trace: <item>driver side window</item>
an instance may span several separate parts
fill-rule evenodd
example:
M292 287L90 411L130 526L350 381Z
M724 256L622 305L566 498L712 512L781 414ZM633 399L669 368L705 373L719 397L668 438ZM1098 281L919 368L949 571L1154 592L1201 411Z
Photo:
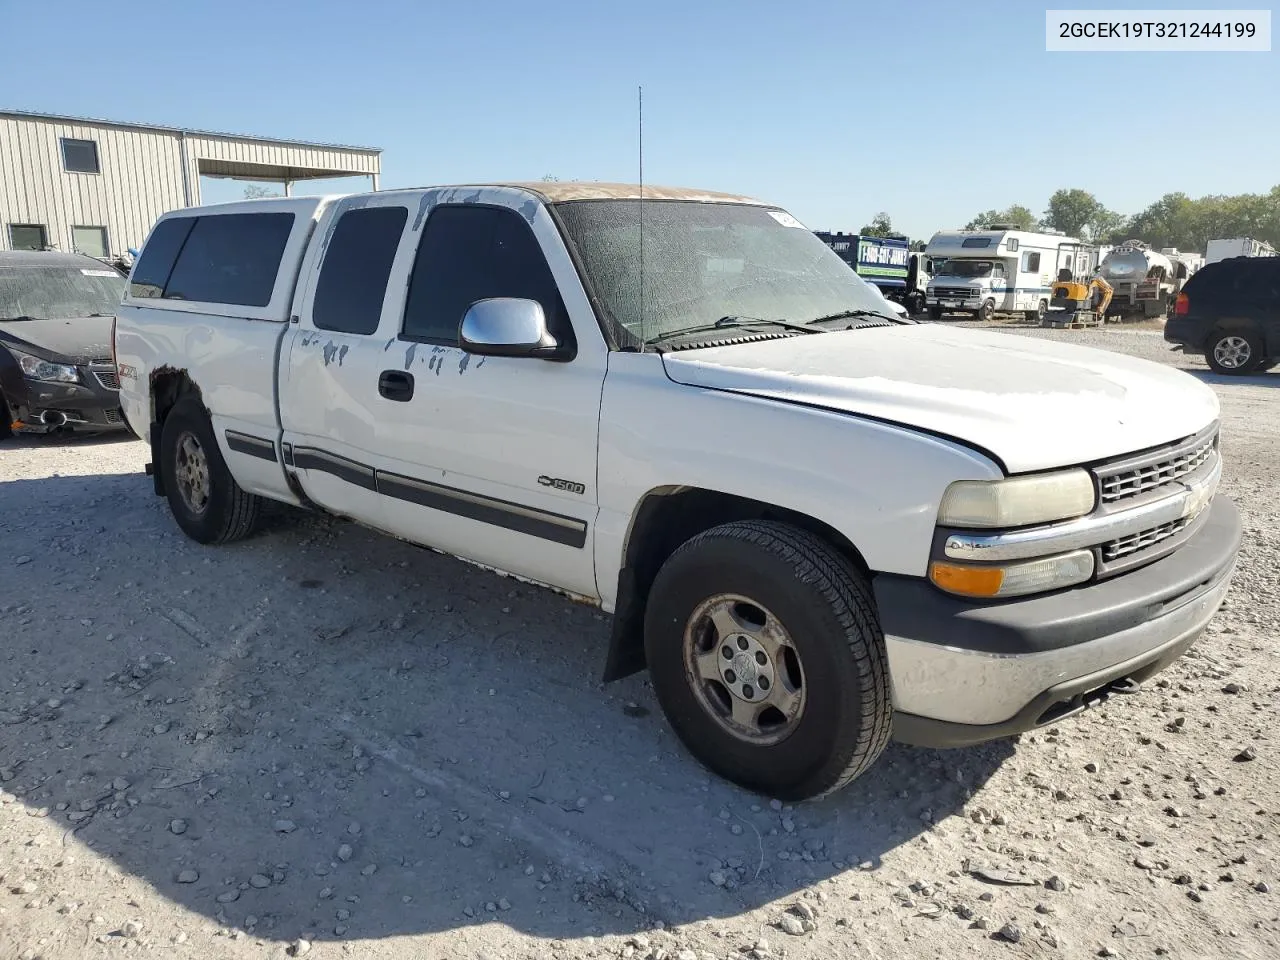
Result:
M468 308L478 300L500 297L534 299L542 305L550 331L563 346L573 343L573 331L551 270L529 225L515 211L505 208L471 204L439 206L432 212L424 226L408 288L401 338L457 347L461 322Z

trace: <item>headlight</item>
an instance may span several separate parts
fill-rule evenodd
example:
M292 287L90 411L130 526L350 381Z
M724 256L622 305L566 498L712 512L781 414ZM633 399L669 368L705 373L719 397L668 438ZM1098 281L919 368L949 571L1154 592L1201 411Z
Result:
M68 365L53 363L15 350L11 350L25 376L31 379L45 381L70 382L74 383L80 380L77 368L73 365Z
M1059 472L1010 478L993 481L956 481L946 489L939 511L939 525L964 528L998 528L1019 527L1079 517L1091 512L1095 505L1095 492L1092 477L1085 470L1073 469Z
M1049 591L1075 585L1089 580L1094 572L1095 563L1093 552L1081 550L1041 559L1002 565L975 565L936 561L930 565L929 576L933 583L947 592L965 596L984 598L1002 598Z

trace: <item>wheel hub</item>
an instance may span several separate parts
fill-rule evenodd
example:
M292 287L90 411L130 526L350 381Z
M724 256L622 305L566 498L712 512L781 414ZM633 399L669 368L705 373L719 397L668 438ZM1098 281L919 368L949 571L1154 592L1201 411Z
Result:
M207 508L211 492L211 482L207 455L198 439L192 433L184 433L178 440L175 467L175 478L180 495L186 505L193 513L200 514Z
M1238 368L1247 362L1251 352L1248 342L1243 337L1231 336L1220 339L1214 348L1215 358L1221 366L1232 369Z
M753 637L743 634L728 636L721 648L721 677L727 689L732 695L749 703L755 703L765 699L774 682L775 669L772 661L762 644Z
M696 608L687 623L684 638L686 677L699 704L726 733L759 746L780 742L794 730L804 712L805 686L799 655L789 634L781 622L761 604L743 596L722 594L707 599Z

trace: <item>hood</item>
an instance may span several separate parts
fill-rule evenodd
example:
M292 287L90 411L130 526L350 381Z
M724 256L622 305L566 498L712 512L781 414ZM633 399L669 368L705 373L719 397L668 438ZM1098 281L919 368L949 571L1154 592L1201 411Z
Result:
M95 359L106 359L112 356L111 332L113 317L108 316L65 319L45 319L14 321L0 320L0 341L28 353L53 362L72 363L86 363Z
M1011 474L1093 462L1149 448L1194 434L1218 418L1219 404L1213 391L1190 375L1156 363L1096 349L1009 334L925 324L864 329L662 354L668 376L677 383L752 395L862 415L952 437L994 454Z

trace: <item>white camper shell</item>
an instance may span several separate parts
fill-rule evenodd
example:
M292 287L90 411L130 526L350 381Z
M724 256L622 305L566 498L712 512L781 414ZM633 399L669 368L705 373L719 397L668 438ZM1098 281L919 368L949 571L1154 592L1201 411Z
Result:
M1204 260L1205 264L1236 257L1273 257L1277 255L1275 248L1267 242L1249 238L1209 239Z
M926 247L926 255L934 260L935 271L927 290L927 304L931 318L937 320L947 312L966 312L986 320L997 313L1024 313L1029 319L1042 320L1050 302L1052 285L1061 270L1066 269L1077 275L1087 274L1096 266L1096 249L1064 234L1040 233L1010 229L989 229L974 231L945 231L936 233Z

